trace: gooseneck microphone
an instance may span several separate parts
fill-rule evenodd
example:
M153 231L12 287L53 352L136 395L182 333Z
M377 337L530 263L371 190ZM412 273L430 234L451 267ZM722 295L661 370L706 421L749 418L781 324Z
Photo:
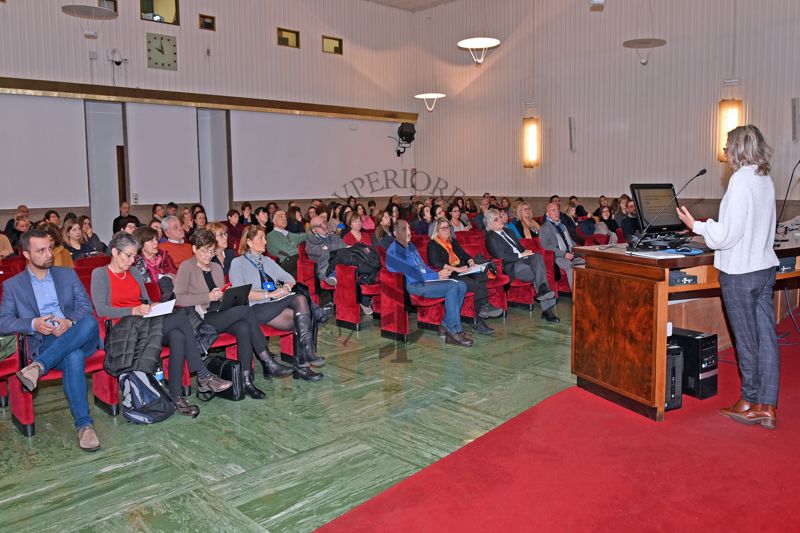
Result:
M647 225L641 233L640 236L632 247L629 248L636 250L649 229L657 219L666 209L672 202L676 200L682 191L697 178L707 173L707 169L704 168L691 178L670 200Z

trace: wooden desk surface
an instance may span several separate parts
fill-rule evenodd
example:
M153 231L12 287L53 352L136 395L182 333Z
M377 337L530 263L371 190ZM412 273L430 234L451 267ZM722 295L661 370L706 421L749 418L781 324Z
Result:
M630 255L626 244L621 243L616 245L603 245L574 247L575 252L585 257L599 257L618 260L624 255L626 261L637 264L667 268L684 268L705 265L713 265L714 252L708 252L698 255L661 259L655 259L638 256ZM791 232L787 235L776 235L775 245L780 245L774 248L776 254L779 258L800 255L800 232ZM692 242L696 245L703 245L702 237L696 237Z

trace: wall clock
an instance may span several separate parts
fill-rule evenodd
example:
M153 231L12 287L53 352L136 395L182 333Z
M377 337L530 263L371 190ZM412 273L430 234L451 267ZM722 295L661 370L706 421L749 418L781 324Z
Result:
M177 54L176 37L174 36L151 33L147 33L147 53L148 67L176 71L177 69Z

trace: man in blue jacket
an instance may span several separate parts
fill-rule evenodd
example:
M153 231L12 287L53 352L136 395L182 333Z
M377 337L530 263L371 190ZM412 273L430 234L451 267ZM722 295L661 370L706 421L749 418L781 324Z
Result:
M63 371L63 386L78 433L79 446L85 451L95 451L101 446L93 427L93 421L89 414L85 373L85 360L96 351L99 343L99 330L88 295L73 269L53 266L53 246L46 232L31 229L20 238L23 254L28 261L27 268L4 283L0 305L0 335L18 334L27 336L28 356L32 362L16 374L26 390L34 391L39 379L53 369Z
M417 249L410 241L410 229L407 222L399 219L394 226L395 240L387 250L386 267L389 272L395 272L403 274L406 278L406 289L411 294L432 298L445 298L445 315L439 331L446 336L446 343L466 347L472 346L473 342L463 331L460 319L460 312L467 290L467 286L463 281L449 279L449 272L444 270L437 272L431 269L422 259Z

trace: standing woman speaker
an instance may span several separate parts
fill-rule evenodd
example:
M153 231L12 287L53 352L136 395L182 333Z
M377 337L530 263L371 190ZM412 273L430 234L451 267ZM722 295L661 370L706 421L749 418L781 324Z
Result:
M766 143L761 132L754 125L740 126L729 132L725 149L728 164L734 171L720 205L719 221L696 222L685 206L678 210L678 215L689 229L705 238L706 245L715 250L714 265L719 271L719 281L725 307L734 337L742 382L740 399L731 407L721 409L720 413L738 422L775 429L779 381L779 360L773 304L773 289L778 261L773 249L776 221L774 184L769 174L772 150Z

